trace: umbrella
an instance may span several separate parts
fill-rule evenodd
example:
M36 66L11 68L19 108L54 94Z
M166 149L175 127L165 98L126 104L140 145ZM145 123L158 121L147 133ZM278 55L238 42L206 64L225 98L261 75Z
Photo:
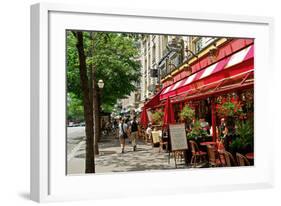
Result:
M164 114L164 118L163 127L167 127L169 123L170 124L175 123L174 114L173 108L171 102L170 103L170 98L168 97L165 104Z
M144 107L141 113L140 122L141 125L145 128L147 128L148 123L148 119L146 107Z

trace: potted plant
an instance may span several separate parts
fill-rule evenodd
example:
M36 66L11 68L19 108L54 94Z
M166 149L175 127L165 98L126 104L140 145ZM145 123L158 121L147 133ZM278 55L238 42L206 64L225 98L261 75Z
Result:
M159 109L155 111L152 115L153 124L158 125L162 125L163 123L164 112L160 109Z
M235 125L235 121L238 119L242 119L240 118L245 116L244 112L243 114L243 109L242 107L243 105L241 101L236 97L221 97L223 98L218 98L216 106L217 113L220 118L225 118L227 125L228 131L228 135L234 135Z
M195 113L194 109L192 109L189 105L185 105L180 113L180 116L181 120L185 121L188 124L190 124L195 115Z
M197 120L196 120L193 125L191 131L187 133L187 139L190 140L190 139L199 140L207 136L207 132L204 130L202 128L199 121Z
M229 145L232 152L234 153L239 152L243 154L245 154L251 151L253 151L253 145L254 139L253 141L254 136L253 127L253 123L250 121L244 121L246 122L241 121L237 123L236 132L236 138L232 141L230 145Z
M236 117L243 114L242 103L237 98L231 97L233 98L223 98L219 101L217 103L216 108L217 112L220 117Z

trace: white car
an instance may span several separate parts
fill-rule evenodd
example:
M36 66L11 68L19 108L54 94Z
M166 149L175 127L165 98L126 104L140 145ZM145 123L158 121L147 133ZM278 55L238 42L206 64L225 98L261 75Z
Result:
M85 126L85 122L80 122L79 126Z
M74 126L74 122L69 122L68 125L69 127L73 127Z

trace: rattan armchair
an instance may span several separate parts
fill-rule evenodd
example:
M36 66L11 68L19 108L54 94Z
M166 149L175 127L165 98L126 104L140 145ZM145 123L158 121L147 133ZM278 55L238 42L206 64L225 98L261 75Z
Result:
M247 158L243 155L239 153L236 153L237 165L240 166L250 166L250 163Z
M196 142L192 140L189 141L190 145L192 154L191 161L190 163L195 167L197 166L197 161L201 162L206 159L206 154L208 153L199 150L199 148Z
M222 162L224 161L220 159L219 154L215 147L211 145L207 145L207 149L208 157L209 166L214 167L222 166L223 164Z
M237 164L233 156L230 152L226 151L222 151L221 153L220 151L220 158L223 165L224 166L229 167L233 166L237 166Z

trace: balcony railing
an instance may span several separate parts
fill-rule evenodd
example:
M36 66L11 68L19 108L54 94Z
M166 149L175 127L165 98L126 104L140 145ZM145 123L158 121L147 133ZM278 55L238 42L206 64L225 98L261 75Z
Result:
M161 79L165 78L167 76L167 72L165 68L164 70L161 70Z

